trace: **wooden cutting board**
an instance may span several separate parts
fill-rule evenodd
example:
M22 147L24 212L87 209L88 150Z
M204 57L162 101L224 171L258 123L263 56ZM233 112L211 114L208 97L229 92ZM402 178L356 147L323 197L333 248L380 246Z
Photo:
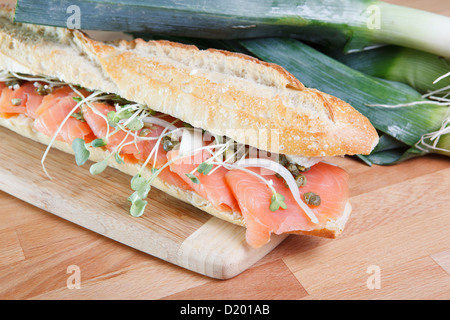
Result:
M277 246L286 236L275 236L268 245L257 249L249 247L245 241L245 229L211 216L194 207L153 188L148 196L149 204L144 215L138 218L133 217L128 213L129 207L128 197L132 192L130 185L131 177L110 167L100 175L92 176L89 172L89 162L81 168L77 166L73 156L57 150L52 150L44 162L51 179L45 175L41 165L41 159L46 147L0 126L0 189L31 204L93 231L154 256L195 272L217 279L227 279L233 277L247 269Z
M349 173L350 195L353 210L344 232L337 240L305 236L291 236L250 268L233 278L225 281L212 278L177 266L125 245L51 214L0 191L0 299L175 299L262 300L281 299L288 300L309 299L450 299L450 217L449 213L450 195L450 162L448 157L431 155L414 159L392 166L368 166L352 157L338 158L333 160ZM63 179L69 181L64 185L73 188L74 197L100 177L85 176L86 180L74 179L82 176L77 168L66 164ZM121 180L128 182L128 177L121 178L109 169L104 175L104 197L127 206L120 197L110 197L120 189L114 184ZM78 267L81 276L80 289L70 289L67 284L71 276L70 267ZM181 242L180 231L187 236L195 232L195 225L166 234L173 242ZM55 151L51 153L47 163L48 171L55 177L54 167L59 159L70 159ZM26 182L48 188L49 182L42 173L39 164L33 164L40 175ZM33 153L31 144L26 143L10 158L14 161ZM373 267L379 268L380 288L370 288L367 282L375 276ZM11 169L6 169L0 179L0 183L13 182ZM190 210L181 210L176 219L188 219L194 213ZM200 212L195 223L200 226L210 218ZM0 137L1 157L7 151L4 134ZM166 228L170 223L161 222L153 228ZM26 175L28 167L17 172ZM126 197L129 191L125 189L123 193ZM42 207L51 207L49 202Z

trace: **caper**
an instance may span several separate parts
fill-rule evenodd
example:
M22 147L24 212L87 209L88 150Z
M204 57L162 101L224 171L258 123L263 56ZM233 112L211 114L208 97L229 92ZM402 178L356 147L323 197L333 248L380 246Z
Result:
M52 93L53 91L53 87L51 86L44 86L45 90L47 93L48 94Z
M279 154L279 163L283 166L289 165L287 164L289 163L285 155L281 154L280 156Z
M140 137L145 137L150 133L151 133L152 130L148 128L145 128L141 130L139 134Z
M303 193L303 197L305 201L308 205L318 206L321 204L321 200L320 196L312 192L308 192L304 194Z
M47 95L46 91L43 86L39 86L35 89L37 93L41 96Z
M165 145L163 144L167 141L171 141L171 140L170 136L163 136L161 140L161 144Z
M14 87L16 85L20 85L20 81L18 80L8 80L10 81L6 81L5 84L6 86L10 87Z
M307 181L305 176L301 174L298 174L295 178L296 183L298 187L300 187L305 186Z
M298 170L296 165L292 163L291 163L287 165L287 168L291 173L295 178L299 173L299 170Z
M38 85L35 90L39 95L44 96L49 94L52 93L53 90L51 86Z
M301 172L305 172L311 169L308 167L307 167L297 164L296 167L297 165L297 169Z
M163 144L163 147L164 151L168 152L172 150L174 146L171 140L170 139L166 139Z

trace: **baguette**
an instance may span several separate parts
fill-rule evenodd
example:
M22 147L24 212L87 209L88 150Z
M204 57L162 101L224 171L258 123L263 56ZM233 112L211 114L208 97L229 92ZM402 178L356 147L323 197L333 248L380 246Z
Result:
M2 58L0 69L35 75L44 75L94 90L115 93L128 100L147 105L154 110L167 114L217 135L225 135L236 141L248 144L260 150L297 156L312 157L361 154L368 154L378 142L378 135L368 119L342 100L316 90L307 88L291 74L281 67L241 54L212 49L200 50L193 46L164 41L145 41L138 39L131 41L117 41L107 44L92 40L80 31L50 27L10 23L13 11L3 11L0 15L1 22L0 47ZM264 130L277 132L277 136L268 135L266 139L258 139L258 133ZM271 138L281 139L282 143L274 143Z
M0 70L36 76L42 75L92 90L114 93L127 100L146 105L154 110L171 116L216 135L226 136L236 141L265 151L297 157L315 157L368 154L378 142L378 135L368 119L342 100L314 89L307 88L297 79L283 68L245 55L212 49L200 50L196 47L165 41L124 40L106 43L93 40L81 31L16 23L12 22L13 10L3 5L0 9ZM210 214L246 228L246 223L241 212L220 210L194 191L187 191L156 178L153 182L153 186ZM48 146L52 138L35 130L31 120L22 114L7 118L0 118L0 125L26 137ZM305 234L333 238L337 237L343 230L351 211L349 201L340 216L313 230L292 230L288 233ZM111 156L108 165L134 177L140 170L139 164L123 163L119 164ZM99 162L108 157L110 151L100 148L91 149L90 160ZM51 147L73 154L71 144L56 140ZM276 132L276 137L271 134L261 140L260 132ZM143 173L144 178L150 176L151 171L146 168Z

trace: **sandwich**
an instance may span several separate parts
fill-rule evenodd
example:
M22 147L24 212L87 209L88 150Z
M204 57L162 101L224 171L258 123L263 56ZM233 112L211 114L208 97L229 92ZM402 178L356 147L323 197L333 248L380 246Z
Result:
M74 155L74 165L84 166L93 174L100 175L108 166L130 175L130 195L124 202L129 203L130 213L138 219L152 203L148 196L152 188L157 188L214 216L246 228L246 242L252 247L260 247L268 243L272 234L303 234L334 239L341 234L351 212L348 187L348 174L341 168L329 162L330 157L370 153L378 142L378 134L368 119L344 101L320 91L307 87L282 67L242 54L213 49L201 50L194 46L165 41L124 40L108 42L95 41L81 31L44 26L14 23L12 10L4 6L0 11L0 125L48 147L42 158L43 170L51 177L45 166L45 158L52 147Z

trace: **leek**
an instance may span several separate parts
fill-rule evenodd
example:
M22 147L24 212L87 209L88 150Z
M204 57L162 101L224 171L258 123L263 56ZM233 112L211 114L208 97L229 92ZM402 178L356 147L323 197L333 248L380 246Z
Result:
M428 102L428 100L422 98L420 94L411 88L404 86L394 85L389 82L368 76L341 63L296 40L290 39L271 39L244 40L240 42L243 46L255 55L263 60L275 63L284 67L308 87L312 87L335 96L349 103L367 117L376 128L390 135L400 141L412 146L426 133L439 129L448 109L446 106L430 104L416 105L406 108L391 108L372 106L377 104L394 105L419 101Z
M440 15L374 0L228 0L192 0L188 1L160 0L149 1L141 0L17 0L15 19L18 22L95 30L104 30L128 32L140 32L188 37L219 39L243 39L263 37L292 37L328 46L343 47L345 52L357 51L379 44L393 44L417 49L450 58L450 18Z
M370 165L375 164L383 165L392 164L429 153L438 153L450 156L450 136L448 120L450 115L448 109L449 101L436 106L435 101L427 99L411 87L403 83L376 78L353 69L300 42L293 39L263 39L239 41L229 40L209 40L190 38L167 37L171 40L195 45L201 48L213 47L219 49L224 49L252 55L269 62L273 62L283 66L307 86L313 87L336 96L348 102L368 118L380 132L380 141L371 154L367 156L357 155L360 159ZM134 36L146 39L155 39L168 38L155 35L134 34ZM407 107L394 107L399 104L412 104ZM382 107L372 107L372 105L386 105ZM439 83L447 79L445 76Z
M292 39L271 38L239 41L241 45L254 55L263 60L278 64L284 67L307 86L321 90L337 97L349 103L369 119L376 129L388 136L379 141L387 146L378 146L369 157L359 156L368 163L390 164L429 153L438 153L450 156L450 137L449 110L450 100L445 98L440 102L424 98L421 94L405 84L380 79L366 75L343 64L299 41ZM403 104L405 107L396 107Z
M407 84L423 94L447 87L449 90L436 93L441 96L446 94L450 90L450 77L444 78L436 82L437 79L450 71L450 60L436 55L421 51L397 46L384 46L366 51L348 54L344 54L339 50L332 51L327 48L323 49L325 53L342 62L348 66L369 75L399 82Z

